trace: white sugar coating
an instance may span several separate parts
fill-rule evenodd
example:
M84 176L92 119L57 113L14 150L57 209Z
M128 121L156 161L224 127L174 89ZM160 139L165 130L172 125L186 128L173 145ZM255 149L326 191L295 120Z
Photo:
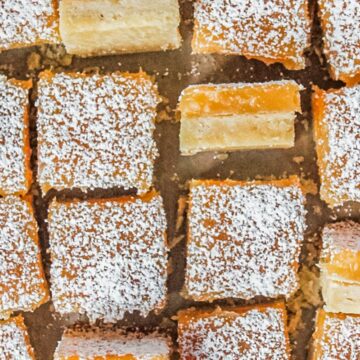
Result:
M319 0L320 14L325 25L323 25L325 51L329 63L333 68L337 77L342 74L351 75L360 72L360 2L357 0Z
M57 28L57 21L51 20L56 18L56 12L53 0L0 0L0 49L9 49L15 46L30 46L40 42L44 42L55 43L59 42Z
M197 48L206 47L212 44L222 49L224 53L238 53L250 56L263 57L270 59L277 59L290 60L299 66L304 67L305 63L303 52L309 46L310 24L307 12L307 2L303 0L245 0L241 1L223 0L197 0L195 4L195 30L207 43L203 45L195 41L193 45Z
M181 335L179 337L179 342L181 349L181 359L196 359L200 360L211 359L242 360L263 360L267 359L282 360L286 360L290 358L287 352L287 338L285 332L284 318L282 310L270 307L265 310L261 311L255 309L249 311L242 315L231 313L230 320L226 311L219 315L193 320L182 329L180 324Z
M40 257L38 245L31 237L36 235L37 231L37 226L34 218L30 212L30 205L26 202L14 196L9 196L4 198L0 198L0 307L0 318L7 317L12 311L23 310L28 311L33 309L43 300L46 295L44 288L45 284L40 263Z
M157 195L147 202L141 199L123 202L112 200L101 202L52 203L49 210L49 231L52 262L51 269L51 287L52 297L56 310L62 314L75 312L87 315L91 321L102 318L107 322L115 322L123 317L126 312L132 313L137 310L145 317L150 311L160 309L165 305L167 290L166 286L167 272L167 249L165 236L166 228L166 220L161 197Z
M39 140L38 152L39 162L39 170L38 179L44 191L53 188L60 190L64 188L81 188L79 189L122 187L126 189L137 188L139 193L144 193L152 186L153 165L158 153L153 135L155 129L156 107L160 100L156 88L150 78L142 74L134 75L115 73L111 75L80 76L63 74L57 74L50 80L40 79L37 104L38 108L38 118L37 125Z
M320 126L326 127L327 131L328 151L324 159L326 164L321 181L327 183L330 191L333 195L335 201L341 206L343 198L354 201L360 201L360 86L345 88L335 92L329 92L324 95L325 110L325 114L323 118L320 122Z
M27 90L8 81L5 76L0 75L0 92L1 96L0 101L0 193L7 194L27 192L25 159L24 146L24 131L27 131L24 119L26 108L28 104L28 92Z
M29 360L34 359L29 353L27 344L25 340L25 330L18 327L15 322L6 322L4 323L0 323L0 360Z
M199 185L191 187L188 220L189 236L187 250L186 289L189 296L196 299L242 298L247 299L260 295L269 297L290 296L298 287L297 264L305 226L304 198L299 187L295 185L280 187L269 185L235 185L215 184L213 185Z
M323 230L322 234L323 250L322 254L326 256L327 255L334 255L344 250L349 250L355 252L360 252L360 224L356 222L352 221L345 221L326 225Z
M344 315L345 319L334 317L326 316L324 324L324 335L327 339L321 338L322 357L318 360L330 360L334 359L339 360L359 360L360 352L360 317L357 317L349 315Z
M77 355L80 359L92 359L96 357L115 356L122 356L131 354L137 360L152 360L161 356L167 359L170 353L169 340L164 337L154 336L156 335L131 334L125 335L118 331L90 331L86 332L74 331L68 331L64 333L55 353L55 360L61 359Z

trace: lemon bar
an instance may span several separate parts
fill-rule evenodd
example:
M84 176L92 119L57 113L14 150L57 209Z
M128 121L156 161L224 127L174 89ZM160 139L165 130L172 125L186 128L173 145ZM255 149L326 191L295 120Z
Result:
M282 148L294 147L295 138L294 123L296 116L296 112L301 112L300 93L301 87L294 81L279 81L274 82L251 84L215 84L194 85L185 89L181 95L178 108L181 113L180 150L183 155L190 155L202 151L227 151L247 149Z
M250 59L256 59L269 64L280 62L288 69L295 70L305 68L304 52L310 45L310 38L311 22L309 17L307 0L244 0L240 1L224 0L196 0L194 18L194 33L192 43L193 53L215 53L231 55L242 55Z
M349 201L360 202L360 150L359 146L360 130L359 100L360 96L360 86L354 87L326 91L316 88L313 97L314 134L316 145L317 159L321 184L320 191L320 195L323 200L327 202L330 207L340 206Z
M360 314L360 224L352 221L345 221L326 225L323 230L322 235L323 247L320 262L322 292L326 310L331 312L354 313Z
M177 0L124 0L120 1L106 0L99 1L95 0L62 0L59 5L60 19L60 31L62 39L69 53L84 56L154 51L173 49L180 47L181 39L178 28L180 21L179 5Z
M32 85L32 81L21 81L13 79L8 80L5 76L0 75L0 91L1 95L0 104L0 195L22 195L26 194L31 184L32 176L30 166L30 159L31 153L29 137L29 107L28 92Z
M156 108L160 100L156 87L151 78L144 73L115 73L108 75L88 75L76 73L59 73L43 72L40 76L37 104L38 108L37 128L38 132L38 180L44 193L51 189L59 190L77 188L85 191L89 189L120 187L126 189L137 189L139 193L146 193L152 185L154 162L158 153L153 133L155 129Z
M270 359L287 360L291 359L287 327L287 316L284 304L280 302L269 305L260 305L241 307L218 308L214 310L202 310L192 309L180 311L178 315L178 323L180 359L186 360L191 359L232 359L243 360L254 359L265 360Z
M155 334L145 335L141 333L125 333L121 330L111 329L87 328L82 328L78 329L70 329L66 330L62 337L55 352L55 360L105 359L138 360L166 360L170 359L171 348L169 339L165 337Z
M289 297L298 289L297 271L299 264L299 256L305 229L305 212L304 205L305 199L297 176L282 180L249 182L226 180L193 180L190 184L187 239L187 261L184 292L185 297L198 301L212 301L225 298L237 298L248 299L258 296L263 296L275 298L282 296Z
M55 310L61 314L79 313L87 315L93 323L98 318L110 323L122 319L125 313L139 312L143 316L147 316L151 311L160 312L165 305L167 297L167 265L166 220L161 197L154 191L142 197L125 197L109 199L63 202L54 200L50 205L48 218L50 243L51 265L51 292Z
M53 0L3 0L0 4L0 51L16 48L33 46L48 43L59 43L57 1Z
M331 76L335 79L344 81L348 85L353 85L360 81L360 2L356 0L344 0L340 1L334 0L319 0L319 11L322 28L324 36L324 49L327 59Z
M38 229L33 213L30 201L21 199L15 196L8 196L0 199L0 319L8 318L14 311L33 311L42 304L48 301L49 297L47 283L43 271L37 233Z
M316 328L313 337L314 342L313 343L312 360L343 359L355 360L359 359L360 353L360 316L358 315L328 313L321 309L318 311L316 321Z
M4 321L0 321L0 358L5 360L35 360L34 351L30 343L28 332L23 318L21 315Z

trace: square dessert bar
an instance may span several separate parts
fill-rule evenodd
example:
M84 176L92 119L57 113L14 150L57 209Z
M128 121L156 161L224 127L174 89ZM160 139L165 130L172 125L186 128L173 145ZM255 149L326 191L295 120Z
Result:
M13 311L32 311L48 300L48 287L44 276L39 248L36 222L34 218L30 202L26 201L14 196L9 196L4 198L0 198L0 319L9 317Z
M261 305L242 307L218 308L214 310L203 310L191 309L178 312L178 324L180 359L189 360L224 359L235 359L239 360L258 359L263 360L268 359L285 360L290 359L290 347L288 338L286 309L283 303L276 303L272 305Z
M326 91L315 88L315 93L313 99L314 135L315 139L321 185L320 190L320 196L331 207L339 206L348 201L360 202L360 149L359 145L360 137L360 86Z
M54 359L59 360L92 359L110 359L133 360L166 360L170 359L171 349L170 339L156 334L145 335L141 333L126 333L122 330L116 329L88 328L78 328L76 329L70 329L66 330L61 339L55 352Z
M188 214L187 259L184 296L197 301L211 301L224 298L237 298L248 299L258 296L274 297L284 296L289 297L298 289L297 273L299 256L305 228L305 200L297 176L285 180L271 181L246 182L227 180L223 181L207 180L193 180L190 185L189 205Z
M323 247L320 260L322 294L326 305L325 309L332 312L353 313L360 314L360 224L352 221L346 221L326 225L323 230L322 237Z
M0 321L0 359L5 360L35 360L34 352L30 342L27 329L22 316L18 316L4 321Z
M181 95L178 108L181 113L180 150L183 155L191 155L201 151L228 151L246 149L281 148L288 148L294 146L295 135L294 124L297 112L301 112L300 92L301 88L295 81L275 81L264 83L215 84L193 85L185 89Z
M32 85L31 81L8 80L5 76L0 75L0 92L1 96L0 101L0 195L4 196L9 194L24 195L28 190L31 184L30 156L31 152L29 138L29 105L28 92Z
M360 357L360 316L358 315L328 313L321 309L317 314L315 331L313 337L312 360L358 360Z
M310 34L311 26L306 0L244 0L240 1L224 0L197 0L195 4L194 23L194 34L192 42L193 53L215 53L239 55L260 60L268 64L279 62L289 69L301 69L305 67L304 50L310 46Z
M122 187L126 189L137 188L139 193L145 193L152 185L154 161L158 154L153 134L155 128L156 108L160 100L156 87L150 77L144 73L114 73L110 75L89 75L73 73L72 74L43 72L40 76L37 105L38 109L37 127L38 131L38 179L44 193L52 188L59 190L66 188L77 188L84 189Z
M149 193L145 197L139 198L128 197L98 200L67 202L53 202L49 209L49 219L50 251L52 260L51 271L51 293L55 308L60 314L73 313L86 314L91 320L102 319L107 322L115 322L123 318L125 313L139 312L143 317L153 310L159 311L165 306L167 295L167 267L166 220L161 197L155 193Z
M324 49L327 59L331 76L335 79L339 79L350 85L352 85L360 81L360 2L357 0L319 0L319 12L324 38Z
M32 46L47 43L59 43L58 26L57 1L53 0L2 0L0 3L0 51L14 48Z
M118 1L78 0L61 0L59 4L60 20L60 31L62 39L69 53L84 56L153 51L157 51L178 48L181 44L181 39L178 28L180 21L179 5L178 0L126 0Z

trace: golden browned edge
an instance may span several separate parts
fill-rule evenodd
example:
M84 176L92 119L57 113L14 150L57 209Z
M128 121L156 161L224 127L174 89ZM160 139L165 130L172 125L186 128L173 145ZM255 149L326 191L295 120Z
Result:
M2 188L0 183L0 196L13 195L17 195L22 196L26 194L30 188L32 181L32 172L30 162L32 151L30 145L29 112L30 106L28 101L24 108L24 132L23 130L24 146L23 151L25 155L25 180L26 190L15 192L7 192ZM25 80L9 79L8 81L13 85L22 88L26 90L30 90L33 85L32 80Z
M212 111L204 111L204 106L200 106L197 112L191 111L187 111L187 103L193 101L197 102L198 92L194 92L193 90L199 90L204 97L204 101L210 102L212 104L219 104L219 107L224 108L226 106L221 104L221 99L214 101L211 98L211 94L214 93L222 94L222 98L226 98L228 95L233 96L240 98L249 90L253 90L254 87L262 90L268 88L270 89L270 94L278 91L282 92L286 89L294 96L292 108L279 110L276 111L289 111L302 113L301 105L300 92L303 88L294 81L282 84L271 84L270 82L256 83L243 83L244 86L239 88L227 87L227 84L220 84L216 85L212 84L201 84L193 85L184 89L181 94L176 110L180 119L183 114L190 118L198 118L205 115L212 115ZM230 111L231 114L240 113L240 111ZM266 109L265 112L274 112L275 110ZM214 114L214 116L222 116L226 114ZM263 108L255 112L265 111Z
M352 86L360 82L360 72L352 73L344 73L340 72L338 75L335 67L328 63L328 69L332 79L336 80L340 80L344 82L348 86ZM326 38L325 30L329 24L328 20L330 16L326 14L322 5L322 1L318 1L319 6L318 15L320 19L320 23L324 33L324 38ZM323 45L325 57L328 59L328 54L331 52L327 45L327 41L323 41Z
M290 359L291 350L287 324L287 313L285 304L282 300L268 303L255 305L237 306L229 306L203 309L197 309L193 307L188 309L178 311L176 318L178 322L178 327L179 339L187 328L190 323L199 319L203 319L208 318L219 316L226 316L229 318L234 318L245 315L249 311L253 310L257 310L261 312L265 312L268 308L273 308L281 310L283 323L284 327L284 334L286 341L286 351ZM180 346L180 354L182 353L181 344Z
M339 199L334 198L333 194L329 193L328 191L330 179L326 176L326 170L329 164L326 160L326 156L330 151L328 140L328 131L327 124L323 120L325 113L325 104L324 102L326 93L331 92L336 92L336 90L325 91L313 85L312 105L313 115L314 133L315 147L317 155L317 162L319 170L319 175L321 183L320 188L320 197L328 204L331 209L340 204L339 203ZM345 201L347 199L341 199Z
M155 80L154 82L155 77L148 74L140 68L141 69L137 72L131 72L125 71L127 72L115 71L110 74L113 75L119 75L130 78L131 79L142 79L151 81L155 86ZM58 73L50 70L44 70L39 74L39 78L43 80L46 80L50 82L52 78ZM65 74L71 77L76 78L85 78L90 77L93 75L86 73L76 72L68 71L70 72L65 72Z
M122 328L119 328L113 325L110 327L104 324L94 325L76 325L76 324L69 328L66 328L63 334L61 340L57 343L60 344L64 336L68 336L72 338L80 338L87 335L112 334L122 336L126 338L142 338L146 334L137 330L130 332ZM171 339L168 335L164 334L157 330L146 335L157 339L165 339L167 343L169 350L168 356L165 357L161 356L156 356L151 358L151 360L165 360L170 359L169 355L170 356L174 353L174 349L173 344ZM118 360L133 360L133 355L129 354L124 355L107 355L105 358L101 357L101 360L106 360L104 359L113 360L111 359ZM56 359L63 360L81 360L79 356L75 354L64 357L60 357Z
M38 286L43 294L43 296L38 302L31 305L27 308L19 308L9 309L6 311L1 313L2 317L10 317L12 313L20 310L23 311L28 311L32 312L36 309L50 300L50 295L48 286L43 267L41 255L41 250L37 230L38 226L34 215L32 204L32 195L27 195L22 197L19 196L20 200L25 202L28 208L29 213L32 219L31 225L32 229L27 228L27 232L30 240L34 242L37 248L37 266L40 273L39 277L42 281L42 284Z
M54 16L49 16L48 23L49 28L54 22L56 25L56 32L59 42L54 43L50 41L38 39L33 43L32 44L24 43L12 43L10 47L0 47L0 52L15 49L27 47L38 46L48 44L57 44L61 41L59 29L59 22L58 1L60 0L52 0L52 5L54 12Z
M64 204L68 206L75 203L82 203L97 204L101 205L107 202L115 202L121 204L128 202L134 202L139 199L144 202L149 202L157 196L160 196L160 193L153 189L146 194L135 196L129 195L117 197L103 198L98 199L94 198L85 200L77 199L57 199L52 202L49 207L48 212L48 223L51 223L52 215L52 210L60 204ZM159 314L169 301L169 294L167 294L164 302L153 310L155 314ZM164 238L164 242L168 253L169 250L168 239L166 229L163 234ZM169 261L167 261L167 279L171 270ZM50 256L52 261L53 256L52 252L50 250ZM51 239L51 233L50 236Z
M74 55L78 57L83 59L89 57L102 57L116 55L137 54L141 53L158 52L165 52L178 49L182 46L178 46L180 47L172 46L173 45L169 46L165 49L159 49L159 47L155 46L151 47L149 46L144 50L145 49L134 48L136 47L130 48L130 47L126 50L116 50L92 51L80 53L76 53L76 55L73 51L70 55ZM181 44L183 41L183 39L181 39ZM180 37L180 33L178 29L178 31Z
M18 316L5 320L0 321L0 326L3 325L11 323L15 323L15 324L19 329L23 331L24 339L27 349L29 356L30 354L31 359L35 360L35 356L34 351L30 342L30 341L27 328L24 322L24 319L22 315L18 315Z
M49 301L50 299L50 295L48 286L43 267L41 255L41 250L38 236L38 232L37 230L38 226L35 218L32 203L33 203L33 199L31 195L28 195L22 198L27 204L30 214L33 220L33 225L34 223L33 230L29 232L29 237L33 240L36 245L38 250L37 261L41 279L43 283L41 287L44 295L42 299L36 304L32 307L31 311L33 311L41 305Z
M213 185L222 186L247 186L270 185L282 188L296 185L301 191L304 196L304 200L303 204L305 204L305 190L301 184L299 179L297 175L293 175L285 179L273 180L264 180L246 181L226 179L227 180L198 180L194 179L190 181L190 192L193 187L200 186L209 186ZM207 295L203 295L195 297L192 296L188 293L186 284L188 279L187 273L185 273L185 281L182 289L181 294L184 298L189 299L196 301L203 301L212 302L219 299L219 298L213 295L209 296ZM187 221L188 223L191 216L192 205L191 196L189 196L188 199ZM191 236L189 226L187 226L186 233L186 240L187 248L191 241ZM299 266L299 261L294 261L293 266L297 275ZM297 287L289 296L293 295L298 289Z
M193 37L191 42L192 52L194 54L212 54L235 55L239 55L243 56L248 60L255 59L263 62L268 66L275 63L282 63L286 69L291 70L300 70L305 69L306 65L299 64L298 62L290 60L289 58L269 58L261 56L255 56L240 52L233 52L223 49L219 46L207 42L201 39L199 30L200 28L198 21L195 18L194 23L194 28ZM305 15L308 27L311 28L312 17L309 10L309 6L306 2L306 13ZM306 48L310 47L311 43L311 34L310 30L307 36ZM200 43L198 42L206 43L206 47L197 47L195 43ZM305 60L304 54L302 54L303 59Z
M191 180L190 185L190 189L197 186L209 186L213 185L222 186L222 185L229 186L241 186L243 187L248 186L269 185L282 188L282 187L286 187L294 185L299 187L303 192L302 186L299 179L297 175L293 175L287 178L276 180L257 180L251 181L233 180L229 179L221 180L199 180L195 179Z
M315 322L315 330L312 337L312 341L310 345L310 360L321 360L323 353L321 343L324 337L324 324L326 317L336 318L342 320L343 320L347 317L360 317L360 315L356 314L351 314L335 313L327 312L322 308L317 311Z
M147 193L143 195L127 195L115 197L105 198L93 198L84 200L80 199L56 199L56 201L53 201L53 204L65 204L69 205L75 203L79 203L84 202L92 204L102 204L108 202L115 202L120 203L133 202L139 199L144 202L149 202L155 197L161 195L155 190L153 189Z

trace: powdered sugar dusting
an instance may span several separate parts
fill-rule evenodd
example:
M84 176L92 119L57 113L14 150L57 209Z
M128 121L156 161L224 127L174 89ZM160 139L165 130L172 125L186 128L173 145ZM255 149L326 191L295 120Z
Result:
M357 0L319 0L320 14L322 18L324 37L324 46L329 64L331 65L337 78L341 75L346 75L351 76L360 72L360 2Z
M0 75L0 92L1 96L0 105L0 193L7 194L24 193L27 191L25 158L24 147L24 133L26 125L24 120L24 116L28 102L28 94L27 90L8 81L5 76Z
M53 0L0 0L0 50L4 50L19 46L31 46L41 42L47 42L54 43L59 42L57 28L56 11Z
M244 360L272 359L277 360L286 360L290 358L287 352L287 338L285 334L285 330L284 315L282 310L270 307L262 311L255 309L250 310L245 313L240 315L229 311L224 311L219 314L215 314L209 317L192 320L189 324L185 325L179 323L179 342L181 350L181 359L196 359L200 360L211 359Z
M261 57L276 61L290 61L295 68L302 68L306 65L303 55L304 50L309 46L310 23L307 12L307 2L303 0L290 0L286 1L280 0L245 0L241 1L225 0L197 0L195 4L195 34L193 42L195 52L206 52L213 46L219 50L216 52L240 54L251 57Z
M326 225L323 230L322 236L323 246L323 255L327 256L328 255L330 256L338 253L345 249L356 252L360 252L360 224L352 221L345 221Z
M210 185L200 183L190 188L190 205L188 217L189 235L187 250L186 289L188 295L194 299L203 300L233 297L248 299L260 295L270 297L289 296L298 288L297 265L305 224L304 198L299 187L295 185L283 187L263 184L259 185L214 184Z
M32 360L33 358L30 354L25 338L26 334L25 330L21 328L17 325L15 321L8 321L6 322L0 323L0 359L5 360Z
M135 360L153 360L157 359L161 356L167 360L170 352L168 339L159 336L138 334L129 334L125 335L120 331L103 331L94 329L93 331L66 331L63 336L59 344L55 354L55 360L58 360L73 356L77 356L81 359L91 359L99 357L112 356L119 357L131 354Z
M62 314L75 312L88 315L91 321L102 318L107 322L115 322L123 317L126 312L132 313L137 310L145 317L150 311L162 308L165 304L166 299L167 259L167 249L165 237L166 221L161 197L157 195L147 201L138 198L131 201L122 202L114 200L103 201L64 203L52 202L49 212L49 228L52 263L51 270L51 287L52 297L56 310Z
M154 161L158 154L153 134L155 127L156 109L159 99L156 88L150 78L144 74L125 74L115 73L111 75L76 76L78 75L56 74L50 80L44 77L39 81L38 114L38 127L39 145L38 149L39 163L39 181L44 191L53 188L60 190L64 188L101 188L122 187L126 189L137 188L140 193L146 192L152 183Z
M325 107L324 116L320 121L320 126L327 128L328 151L324 159L325 163L321 180L322 183L327 185L336 205L341 205L344 199L355 201L360 201L360 86L349 88L343 88L337 91L324 93L324 99Z
M43 300L46 295L44 288L46 285L39 262L40 258L38 246L31 237L36 236L37 230L37 225L30 211L30 205L26 202L14 196L10 196L0 199L0 318L8 317L13 311L23 310L28 311L33 309Z
M343 317L331 316L326 316L324 323L324 336L321 340L322 355L320 360L327 360L331 359L344 360L359 360L360 348L360 317L357 317L349 315L343 315Z

